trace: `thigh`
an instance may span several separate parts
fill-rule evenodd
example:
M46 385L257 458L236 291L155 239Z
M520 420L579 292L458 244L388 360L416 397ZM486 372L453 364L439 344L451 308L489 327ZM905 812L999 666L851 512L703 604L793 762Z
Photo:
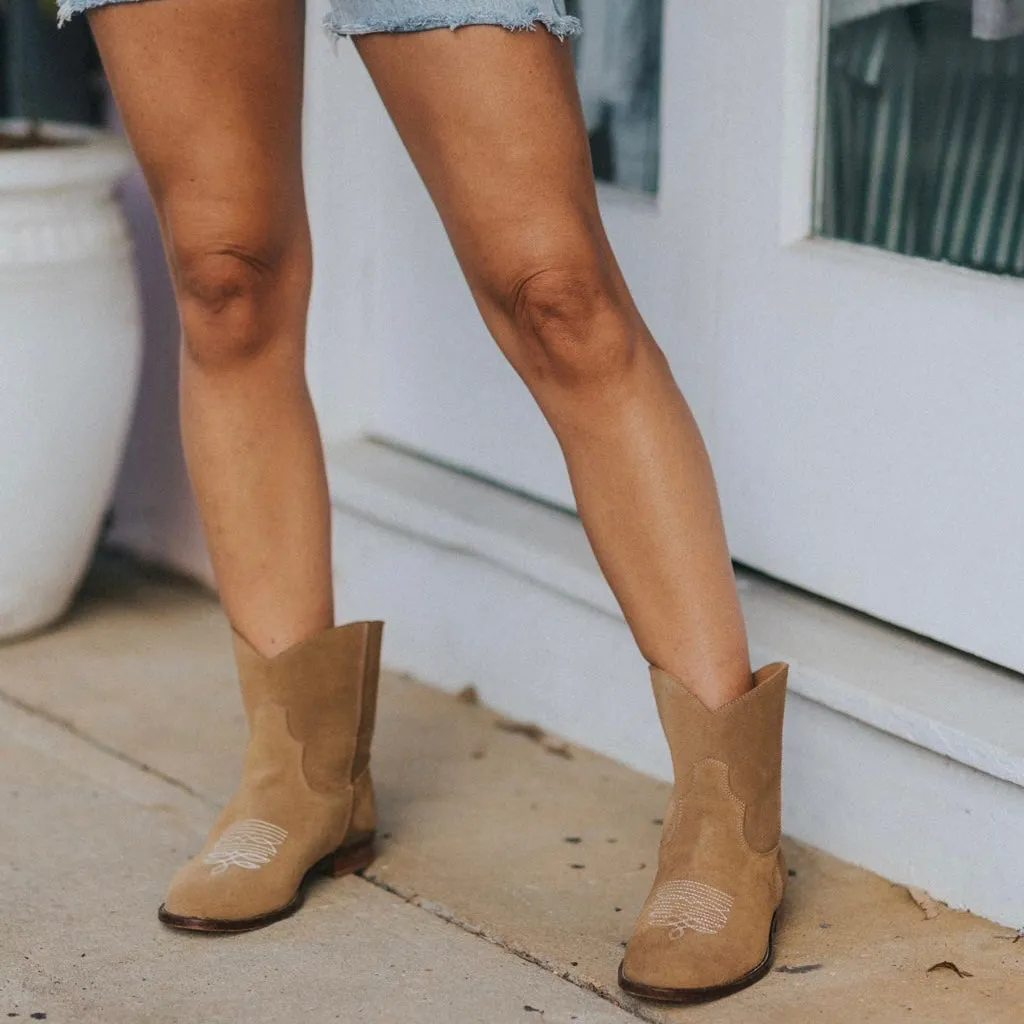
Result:
M304 7L299 0L147 0L101 7L90 12L90 21L125 129L151 189L172 260L193 247L222 245L225 250L254 248L252 259L260 259L259 250L283 246L304 214L301 163L301 116Z
M600 262L599 273L615 284L622 284L602 228L594 186L590 154L569 45L544 30L513 32L490 26L472 26L459 29L358 37L356 44L382 98L432 196L477 299L484 306L513 297L520 281L549 267Z

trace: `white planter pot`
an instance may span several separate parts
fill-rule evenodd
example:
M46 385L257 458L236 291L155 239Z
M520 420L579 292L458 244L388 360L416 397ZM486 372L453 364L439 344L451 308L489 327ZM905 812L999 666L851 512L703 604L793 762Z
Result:
M48 124L45 134L79 142L75 145L0 152L0 639L49 624L66 609L86 569L115 483L133 407L141 353L141 315L127 227L112 191L133 163L125 142L104 131Z

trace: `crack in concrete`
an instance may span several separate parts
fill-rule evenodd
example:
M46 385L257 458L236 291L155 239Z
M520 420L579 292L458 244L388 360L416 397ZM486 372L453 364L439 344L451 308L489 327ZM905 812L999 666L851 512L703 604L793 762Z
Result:
M25 713L42 720L122 763L161 780L166 783L209 806L216 807L215 802L203 794L193 789L185 783L107 744L101 740L83 731L71 721L53 713L46 708L33 705L0 689L0 700Z
M660 1016L653 1016L624 993L610 990L589 979L576 975L560 967L555 963L511 942L506 938L459 916L456 912L441 904L375 876L367 870L361 873L362 880L460 929L480 938L517 957L552 974L582 990L590 992L639 1019L659 1024L664 1019Z

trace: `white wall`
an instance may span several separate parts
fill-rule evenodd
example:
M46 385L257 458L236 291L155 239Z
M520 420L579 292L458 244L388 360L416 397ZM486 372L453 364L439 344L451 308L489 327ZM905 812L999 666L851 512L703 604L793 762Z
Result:
M401 218L401 209L382 210L387 168L395 162L393 131L384 116L379 99L352 46L344 41L332 47L319 25L325 0L317 0L308 11L304 137L307 197L314 244L314 281L309 314L308 343L308 374L324 437L327 442L361 432L378 401L375 366L378 358L376 325L389 306L384 286L381 238L390 220Z

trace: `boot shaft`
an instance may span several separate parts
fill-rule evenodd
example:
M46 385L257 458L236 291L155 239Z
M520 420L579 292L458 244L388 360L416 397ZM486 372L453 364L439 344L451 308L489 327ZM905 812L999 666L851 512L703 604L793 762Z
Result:
M366 621L330 628L268 659L257 652L237 632L232 635L242 697L251 735L255 735L257 722L284 712L288 732L303 747L303 770L311 787L325 792L352 783L368 766L375 722L382 628L380 621Z
M753 674L754 687L742 696L715 710L711 710L671 675L652 665L651 676L657 705L672 757L677 797L692 784L696 767L711 761L726 766L729 790L746 806L745 827L748 841L757 849L769 849L778 842L781 801L782 732L788 664L774 661Z

